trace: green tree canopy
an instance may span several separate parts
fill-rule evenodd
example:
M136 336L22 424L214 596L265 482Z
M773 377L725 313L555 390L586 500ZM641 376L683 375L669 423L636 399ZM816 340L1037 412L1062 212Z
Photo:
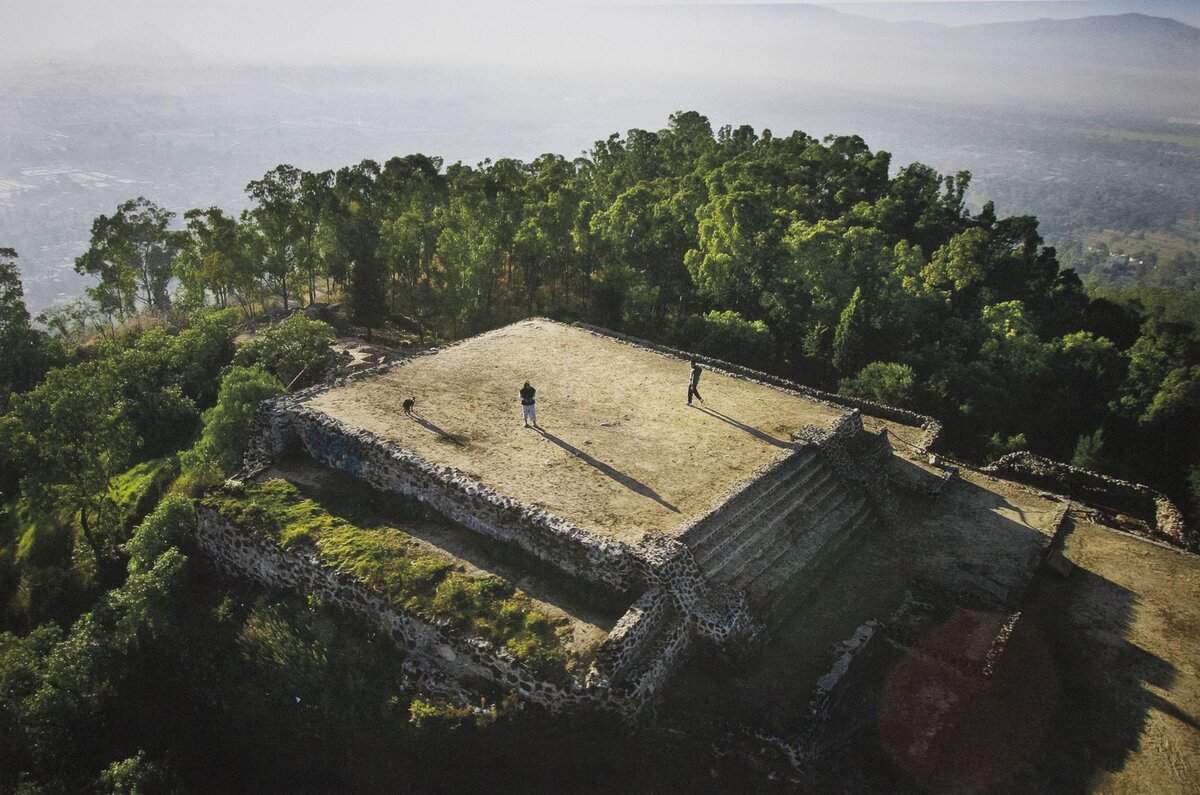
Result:
M105 312L120 316L130 315L140 309L160 311L170 307L168 287L172 274L172 264L180 244L179 236L168 229L174 214L142 196L121 204L113 216L99 216L93 223L89 248L75 263L76 272L99 277L99 284L88 292Z

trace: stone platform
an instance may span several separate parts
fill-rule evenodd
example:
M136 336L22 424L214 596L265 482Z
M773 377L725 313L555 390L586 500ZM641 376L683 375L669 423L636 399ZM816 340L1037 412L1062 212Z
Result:
M504 327L316 395L301 405L352 428L364 430L437 466L449 466L503 494L541 508L592 533L632 543L648 532L679 535L688 522L714 508L741 485L788 454L793 447L791 434L808 425L828 429L849 410L742 377L709 370L703 374L699 388L706 401L689 407L685 399L690 372L687 361L571 326L535 319ZM523 427L517 393L525 380L537 387L538 430ZM406 397L416 397L416 417L404 416L400 405Z
M859 470L854 459L865 435L860 410L794 384L713 360L702 360L701 401L687 405L688 354L598 330L535 318L262 405L246 462L255 469L288 454L304 454L319 465L345 473L380 491L415 498L441 517L549 566L629 607L597 649L595 669L578 685L588 694L634 714L655 695L696 638L726 649L758 635L782 593L794 604L799 580L811 586L859 536L879 525L881 488ZM526 380L538 389L539 426L523 427L517 393ZM414 415L405 415L401 405L408 396L417 400Z

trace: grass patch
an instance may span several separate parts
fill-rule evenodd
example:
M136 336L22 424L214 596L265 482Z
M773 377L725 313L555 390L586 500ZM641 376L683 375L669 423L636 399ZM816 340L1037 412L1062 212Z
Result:
M120 520L125 528L131 528L148 515L180 471L177 456L170 455L140 463L114 478L110 483L109 496L116 506Z
M304 547L314 550L327 565L350 575L387 600L394 608L430 619L446 621L458 631L504 646L533 672L552 681L562 681L583 664L570 656L561 636L570 630L539 610L526 595L507 580L494 576L473 576L463 571L451 557L431 553L405 533L352 506L339 506L341 515L305 496L293 485L280 479L212 492L202 502L243 530L272 540L285 549Z

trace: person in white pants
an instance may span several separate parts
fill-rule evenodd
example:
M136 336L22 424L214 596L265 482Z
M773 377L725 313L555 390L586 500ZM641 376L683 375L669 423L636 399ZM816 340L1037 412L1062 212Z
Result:
M525 427L529 427L531 423L535 428L537 427L536 408L535 397L536 391L527 380L519 392Z

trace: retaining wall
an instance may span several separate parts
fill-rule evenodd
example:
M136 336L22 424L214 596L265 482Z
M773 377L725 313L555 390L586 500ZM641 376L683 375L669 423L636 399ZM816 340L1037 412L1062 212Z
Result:
M886 472L870 472L863 468L852 453L855 443L865 433L860 410L854 409L828 429L812 426L808 426L795 433L795 437L807 444L816 446L839 476L847 483L863 489L872 507L887 528L894 529L898 521L898 510L888 487L888 478Z
M1186 526L1183 515L1170 499L1161 493L1145 485L1122 480L1022 451L1005 455L981 471L1043 488L1059 491L1079 501L1097 503L1124 511L1150 522L1158 534L1178 545L1196 549L1200 544L1200 535Z
M435 465L386 440L290 401L265 404L260 409L257 455L272 459L296 443L316 462L344 472L380 490L414 497L444 516L476 532L517 547L567 573L622 595L637 592L642 586L631 547L619 541L591 534L563 519L499 493L454 468Z
M463 683L481 679L518 694L521 698L555 712L589 706L615 711L631 719L641 713L688 651L690 639L690 621L665 622L672 604L671 596L660 590L645 595L617 625L624 628L608 649L599 651L608 667L615 667L619 676L611 677L595 666L584 683L574 681L564 686L537 677L505 650L485 640L456 633L445 624L396 610L354 577L326 566L313 552L283 549L273 540L256 537L229 523L213 509L200 506L195 534L198 547L224 574L252 580L270 588L317 595L322 600L367 619L424 667ZM629 662L638 661L637 670L629 670Z
M614 681L618 680L641 655L645 654L647 643L652 643L675 614L672 610L672 595L664 588L654 588L644 593L618 621L597 651L596 668Z

